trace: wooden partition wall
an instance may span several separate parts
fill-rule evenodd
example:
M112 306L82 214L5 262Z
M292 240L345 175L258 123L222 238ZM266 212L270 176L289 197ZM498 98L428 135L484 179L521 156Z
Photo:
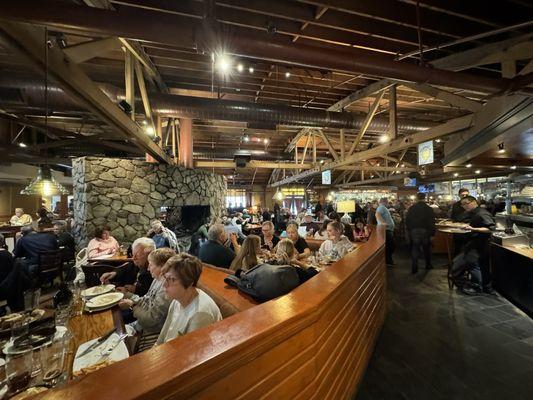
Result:
M210 326L95 372L62 388L43 394L42 398L51 399L234 399L333 399L350 398L356 391L370 357L386 313L386 273L384 253L385 230L376 230L369 241L287 295L271 301L251 307Z

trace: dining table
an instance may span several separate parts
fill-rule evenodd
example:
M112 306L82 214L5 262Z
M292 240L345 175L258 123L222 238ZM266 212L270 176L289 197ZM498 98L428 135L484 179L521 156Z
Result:
M436 225L437 231L443 234L445 238L446 247L447 255L447 273L448 285L450 289L453 287L453 283L451 279L451 275L453 263L454 242L453 237L456 235L464 235L470 232L465 229L469 224L451 223L441 223Z
M113 265L126 263L127 262L133 261L133 258L128 256L128 255L121 254L117 252L117 253L114 254L109 256L101 257L103 256L91 258L88 260L90 263L109 264L113 264Z
M84 311L70 318L68 325L69 332L72 334L72 339L70 342L68 352L66 359L66 366L68 369L68 377L72 380L73 365L76 352L80 345L93 339L99 338L107 333L112 329L115 328L117 334L122 334L126 331L122 313L118 306L115 306L110 309L91 313Z

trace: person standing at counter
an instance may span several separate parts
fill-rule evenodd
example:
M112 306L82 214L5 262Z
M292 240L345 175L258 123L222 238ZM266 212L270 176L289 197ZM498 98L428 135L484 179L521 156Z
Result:
M480 207L476 199L472 196L466 196L461 199L461 204L465 210L471 214L470 224L467 228L471 232L468 237L465 247L465 252L472 250L478 253L479 260L477 264L470 270L475 287L471 288L462 289L468 294L474 294L480 291L491 294L493 292L491 284L491 276L489 260L489 250L491 231L495 226L495 222L491 214L485 209Z
M377 221L377 225L386 225L386 250L385 248L386 256L386 264L389 266L395 266L392 256L395 248L394 238L393 234L395 225L390 212L387 207L389 202L388 198L384 197L379 200L379 205L376 210L375 215Z
M421 246L423 250L425 258L425 269L432 269L431 258L431 237L436 233L435 224L435 215L432 208L425 201L426 193L418 193L417 196L418 201L408 209L406 216L406 225L409 236L411 247L412 273L415 274L418 272L418 259Z
M10 224L14 226L20 226L29 225L33 222L32 218L29 214L25 214L23 208L16 208L15 211L15 215L12 216L10 220Z
M465 188L461 188L458 193L459 197L459 201L453 204L451 211L450 217L453 222L461 222L468 223L470 220L470 216L468 212L464 209L461 202L463 198L469 196L469 190Z

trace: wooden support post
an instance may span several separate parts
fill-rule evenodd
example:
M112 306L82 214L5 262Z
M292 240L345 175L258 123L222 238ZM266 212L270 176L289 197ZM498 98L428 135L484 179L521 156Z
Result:
M125 52L125 82L126 98L126 102L130 105L131 109L131 119L135 121L135 80L134 63L135 61L130 52L127 49Z
M344 129L340 129L340 138L341 156L341 160L344 160L345 156L345 131Z
M389 90L389 136L390 140L394 140L397 136L397 96L396 85L392 85Z
M316 136L317 135L313 134L313 144L312 159L313 165L315 165L317 161L316 160Z

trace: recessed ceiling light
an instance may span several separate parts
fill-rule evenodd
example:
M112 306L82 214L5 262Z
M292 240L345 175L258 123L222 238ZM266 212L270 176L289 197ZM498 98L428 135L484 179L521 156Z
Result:
M24 148L28 146L25 144L26 143L21 142L19 143L19 147Z
M471 168L472 166L472 164L466 164L467 169L468 168Z
M324 160L323 159L319 161L321 162L319 163L324 164Z
M379 141L382 143L388 142L390 139L388 135L384 134L385 135L380 136Z
M435 141L436 143L440 143L441 141L441 139L436 139Z
M405 166L404 162L403 164L402 162L401 167L404 168Z
M254 73L254 68L253 67L249 67L248 71L250 72L248 73Z
M240 62L237 66L237 71L239 72L243 72L244 68L244 67Z
M454 177L458 177L460 175L458 173L454 173L453 175Z
M476 170L475 172L476 174L480 174L481 172L481 170Z
M291 76L290 72L286 72L285 74L285 78L289 78Z
M518 167L515 165L514 165L509 168L513 170L514 170Z
M146 126L145 128L145 132L149 135L153 135L155 132L154 128L151 126Z
M250 138L248 136L244 136L243 140L246 142L249 142Z
M269 139L267 138L266 138L263 140L264 144L268 144L269 143Z

